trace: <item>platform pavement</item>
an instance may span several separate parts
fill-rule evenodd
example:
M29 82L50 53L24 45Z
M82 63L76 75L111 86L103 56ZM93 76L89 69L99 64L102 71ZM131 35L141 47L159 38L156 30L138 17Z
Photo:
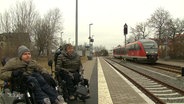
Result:
M135 91L135 86L130 84L130 82L124 78L119 74L103 60L103 58L93 58L93 60L89 60L84 63L83 64L85 70L84 72L84 76L89 79L90 83L90 90L91 98L86 101L86 104L152 104L147 100L148 101L144 100L147 98L143 98L144 94L142 94L137 88L137 91Z
M86 61L81 64L83 64L84 72L84 77L88 79L90 81L93 70L95 67L96 62L96 58L93 58L93 60L86 60Z
M154 102L153 102L147 97L138 89L126 79L126 78L116 71L115 70L115 69L109 66L103 59L104 58L100 58L100 62L104 73L109 90L113 103L114 104L154 104ZM123 66L122 68L124 68Z
M97 76L97 62L95 57L94 56L93 60L88 60L84 62L83 61L84 73L84 78L88 79L89 80L90 88L90 98L86 100L86 103L84 104L98 104L98 89L97 85L98 87Z
M156 63L162 63L172 65L184 67L184 60L175 60L171 59L163 60L165 59L160 59L156 61L158 62Z

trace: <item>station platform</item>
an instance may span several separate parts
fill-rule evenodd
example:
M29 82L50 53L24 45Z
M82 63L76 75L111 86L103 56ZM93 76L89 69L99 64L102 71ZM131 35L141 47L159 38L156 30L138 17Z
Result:
M85 70L84 73L85 78L89 79L90 85L90 98L86 100L86 103L84 104L154 104L154 102L153 102L147 97L125 78L114 69L106 63L104 59L100 57L96 57L92 59L94 60L87 60L84 64L83 62L84 70Z
M157 63L169 64L170 65L179 66L184 67L184 60L176 60L170 59L166 60L162 59L159 59L158 61L157 59Z

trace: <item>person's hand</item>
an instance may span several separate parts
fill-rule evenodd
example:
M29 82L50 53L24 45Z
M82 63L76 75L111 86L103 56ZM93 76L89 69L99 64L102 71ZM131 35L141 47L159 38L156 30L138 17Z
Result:
M73 80L74 78L73 73L69 72L68 71L68 75L72 77Z

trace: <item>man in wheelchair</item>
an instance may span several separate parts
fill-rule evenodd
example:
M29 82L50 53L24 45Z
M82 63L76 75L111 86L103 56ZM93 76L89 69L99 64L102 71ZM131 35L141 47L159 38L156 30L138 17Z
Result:
M54 80L52 78L47 70L36 63L36 61L32 60L30 51L26 46L22 45L18 48L18 57L13 58L9 60L1 70L0 75L0 79L10 82L12 78L14 79L18 78L17 79L21 78L21 79L24 84L29 86L30 84L32 87L32 91L34 94L36 103L39 104L63 104L65 103L62 96L59 95L53 86L56 86L56 84Z
M75 96L77 88L79 83L83 80L81 72L82 74L83 70L82 65L80 58L80 56L74 51L74 47L70 44L66 44L63 49L63 50L59 56L58 55L55 71L56 69L56 79L60 82L58 83L62 83L63 80L65 82L65 86L67 91L64 92L68 92L69 97L67 98L70 100L74 100L76 96ZM86 82L88 83L86 78L85 81ZM63 98L67 99L66 97ZM88 96L90 95L85 95ZM66 95L65 93L64 95Z

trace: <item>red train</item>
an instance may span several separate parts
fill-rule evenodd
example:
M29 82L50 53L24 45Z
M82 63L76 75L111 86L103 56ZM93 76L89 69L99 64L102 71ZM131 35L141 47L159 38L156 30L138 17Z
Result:
M127 44L125 48L125 46L119 46L113 49L113 57L118 58L123 58L129 60L133 60L138 62L155 63L158 59L158 47L157 43L153 40L148 39L144 39L142 40L136 41L132 43Z

